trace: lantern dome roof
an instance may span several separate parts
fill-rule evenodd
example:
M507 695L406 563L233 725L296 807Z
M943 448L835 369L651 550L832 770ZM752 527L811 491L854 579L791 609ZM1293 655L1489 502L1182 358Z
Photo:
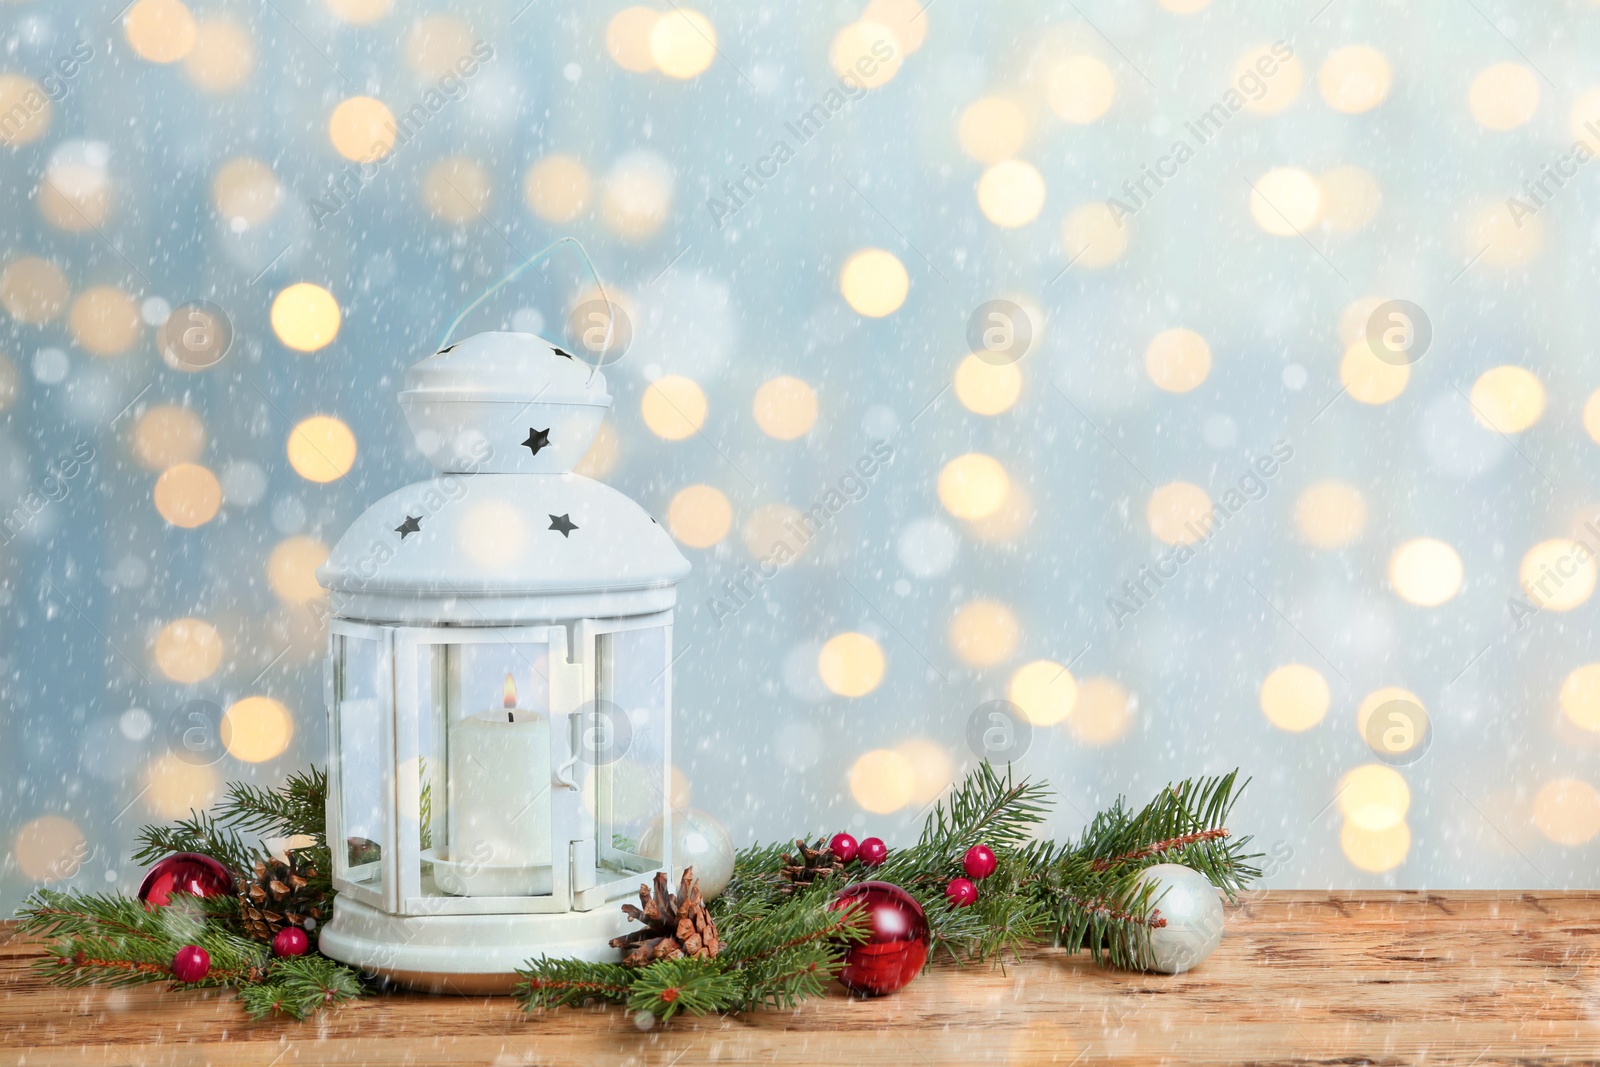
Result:
M316 576L333 595L336 613L376 619L422 620L476 625L506 621L505 602L656 590L667 592L666 607L676 598L671 588L691 570L672 538L640 505L616 490L579 474L533 475L446 475L398 489L367 509L340 539Z
M409 367L398 399L420 449L439 470L448 473L559 473L572 470L588 449L611 402L604 376L594 366L579 360L558 345L532 334L488 331L457 342Z

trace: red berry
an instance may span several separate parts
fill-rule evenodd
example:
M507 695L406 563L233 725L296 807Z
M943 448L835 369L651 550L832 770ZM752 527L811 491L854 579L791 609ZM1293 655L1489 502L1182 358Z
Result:
M856 858L867 867L875 867L883 863L887 857L888 849L886 845L880 838L870 837L859 842Z
M301 927L289 926L278 931L271 944L271 951L275 957L290 957L304 955L309 950L309 937Z
M970 848L964 855L963 864L966 875L975 881L980 881L993 873L997 866L997 859L994 852L988 846L979 844Z
M955 907L966 907L976 902L978 895L978 889L975 883L965 878L958 877L949 882L946 889L947 900Z
M210 968L210 957L206 950L196 945L189 945L178 950L173 959L171 969L174 976L178 981L189 983L197 982L205 978Z
M848 863L856 857L858 850L858 844L855 838L847 833L840 832L834 835L831 839L829 845L836 858L843 862Z

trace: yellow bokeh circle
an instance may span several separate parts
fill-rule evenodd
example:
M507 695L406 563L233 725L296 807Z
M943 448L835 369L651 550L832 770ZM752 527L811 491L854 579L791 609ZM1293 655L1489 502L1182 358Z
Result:
M829 59L834 72L842 79L848 78L870 89L884 85L897 74L903 62L903 50L895 33L887 26L864 19L845 26L838 31L829 47Z
M330 11L341 20L353 24L368 24L376 21L388 14L393 4L393 0L322 0Z
M1110 744L1124 735L1131 724L1136 705L1135 699L1119 681L1105 677L1089 677L1077 682L1077 694L1075 704L1066 720L1067 731L1080 743L1096 747Z
M711 22L701 13L674 4L672 10L661 15L651 27L649 35L649 53L657 69L673 78L690 79L705 71L712 63L717 53L717 33Z
M222 788L221 778L215 767L193 764L173 752L154 759L146 768L143 800L153 814L164 819L175 819L190 816L194 810L203 810L214 803Z
M1041 173L1031 164L1015 159L995 163L981 175L976 188L978 203L985 217L991 222L1003 228L1019 228L1037 218L1045 202L1046 186Z
M869 248L856 252L847 259L840 271L839 288L849 306L859 314L870 317L884 317L899 309L909 293L909 277L901 261L889 251L876 248Z
M1537 376L1522 367L1507 365L1485 371L1475 382L1469 395L1474 416L1479 424L1502 433L1517 433L1532 427L1542 415L1545 407L1545 390Z
M779 376L769 380L759 387L754 397L752 409L756 423L765 434L780 440L794 440L806 434L815 422L818 411L817 397L811 386L803 380L790 376Z
M421 189L421 198L425 207L433 217L449 224L460 225L481 218L490 202L492 190L489 174L482 164L472 158L457 156L442 160L432 166L424 177Z
M668 526L679 541L696 548L707 548L720 542L729 533L733 518L731 504L722 492L709 485L698 484L686 487L675 494L668 507Z
M1213 504L1205 491L1192 483L1176 481L1159 487L1151 494L1146 507L1147 522L1152 534L1160 541L1174 545L1187 545L1202 540L1211 529Z
M1592 663L1581 666L1569 673L1564 680L1559 695L1559 701L1562 711L1569 720L1586 730L1600 733L1600 663Z
M863 696L877 688L883 678L886 668L886 660L880 645L869 636L856 632L847 632L832 637L821 647L817 663L819 675L824 683L832 692L849 697Z
M1010 490L1010 481L1004 467L995 458L979 453L969 453L950 460L942 469L938 479L937 490L941 502L949 513L958 518L970 520L983 519L997 512L1004 503Z
M117 356L131 348L141 337L142 324L137 303L130 294L114 286L97 286L85 290L73 301L68 317L68 327L74 339L82 348L96 356Z
M1403 776L1391 767L1379 764L1366 764L1347 773L1340 782L1337 802L1341 812L1348 821L1365 830L1374 831L1386 830L1402 822L1409 808L1411 797L1409 788Z
M263 696L248 696L230 705L223 715L220 728L220 737L229 754L243 762L258 763L273 759L285 751L293 737L294 723L289 710L277 700Z
M1373 220L1382 204L1382 191L1375 176L1366 169L1351 165L1339 165L1319 175L1317 181L1321 194L1321 222L1331 230L1340 233L1354 232Z
M1534 797L1532 808L1532 819L1539 832L1554 843L1569 847L1576 847L1587 843L1600 833L1600 792L1586 782L1571 778L1558 778L1542 786Z
M1340 379L1349 395L1360 403L1376 406L1391 402L1403 393L1411 376L1410 365L1391 363L1377 357L1369 343L1363 338L1351 344L1346 348L1339 367Z
M70 298L70 287L65 275L53 262L37 257L21 257L7 263L0 275L0 303L11 316L21 322L36 325L53 320L65 310Z
M233 226L241 230L262 225L272 217L283 199L283 189L270 165L251 157L236 157L223 164L214 175L212 185L212 199L218 213Z
M1116 83L1110 68L1097 57L1082 54L1064 57L1049 70L1046 80L1046 97L1054 112L1069 123L1088 124L1104 116L1116 98Z
M1259 704L1267 719L1275 726L1288 732L1305 732L1320 723L1327 713L1332 698L1329 686L1320 672L1305 664L1291 663L1275 669L1264 679L1259 692Z
M170 524L184 528L195 528L212 520L219 511L222 501L221 487L217 478L207 467L192 463L179 463L165 470L156 481L153 491L153 500L158 513Z
M1367 694L1356 708L1356 725L1358 735L1364 739L1368 737L1368 730L1372 716L1384 705L1396 702L1402 702L1416 705L1426 716L1426 709L1417 695L1406 689L1390 686L1377 689Z
M1592 440L1600 445L1600 389L1590 394L1585 404L1582 413L1582 419L1585 430Z
M917 784L916 770L909 758L900 752L887 749L874 749L865 753L854 762L848 776L850 791L857 804L868 811L877 814L888 814L903 807L912 800Z
M1126 224L1106 202L1095 201L1080 206L1072 211L1063 222L1062 246L1068 260L1074 266L1096 269L1107 267L1121 258L1127 249L1128 233Z
M896 745L894 751L905 757L912 767L913 781L910 803L924 805L932 803L951 783L954 772L954 765L950 754L943 745L928 738L912 737Z
M526 204L540 218L553 223L568 223L587 210L592 198L592 181L588 170L578 158L569 154L556 153L544 157L530 167L524 180L523 191Z
M1464 567L1458 552L1444 541L1432 538L1417 538L1403 543L1395 549L1388 563L1388 579L1396 594L1409 603L1426 607L1438 606L1452 599L1460 589L1464 578Z
M203 620L195 618L180 618L165 625L158 633L154 641L153 657L157 666L167 678L183 684L192 684L210 677L220 665L224 651L222 640L215 628Z
M291 284L279 293L272 303L270 318L273 331L282 343L295 351L309 353L323 348L336 338L342 321L342 313L338 302L326 288L307 282Z
M1010 409L1020 396L1023 380L1021 372L1015 363L996 365L974 355L968 355L958 364L953 380L954 391L959 401L969 410L982 415L998 415Z
M1365 527L1367 516L1367 505L1359 489L1344 482L1330 480L1312 483L1297 498L1294 515L1296 526L1302 538L1313 547L1325 550L1332 550L1344 547L1359 537Z
M199 23L195 44L184 60L185 75L201 90L215 94L230 92L240 87L250 77L255 61L255 47L248 30L238 22L225 17L213 17Z
M1358 114L1375 108L1386 98L1392 83L1392 68L1383 53L1367 45L1352 45L1335 50L1324 62L1319 72L1319 87L1324 100L1333 110L1349 114Z
M1408 826L1403 820L1380 830L1371 830L1347 820L1341 828L1340 837L1341 848L1348 860L1358 869L1371 873L1382 873L1395 869L1403 863L1409 851L1411 836Z
M1494 131L1506 131L1526 124L1537 110L1541 94L1538 77L1531 69L1518 63L1502 62L1487 67L1475 76L1469 88L1468 105L1473 118L1485 128Z
M862 20L881 25L890 30L900 51L908 55L918 50L925 40L928 30L927 5L921 0L870 0L862 12Z
M1009 98L991 96L977 100L962 112L957 129L958 140L964 152L973 159L988 164L994 164L1014 156L1026 143L1029 131L1028 114L1018 102Z
M781 567L802 556L810 545L813 521L797 508L784 503L770 503L755 508L746 520L742 530L743 543L753 557Z
M49 96L37 81L20 73L0 72L0 116L7 117L6 133L2 143L13 148L32 142L43 136L51 124L53 109Z
M197 461L202 454L207 438L206 428L199 415L190 409L173 405L158 405L147 410L134 421L129 439L130 451L137 462L145 469L158 472L180 463Z
M1158 333L1147 346L1144 357L1146 373L1154 384L1162 390L1175 393L1187 393L1205 382L1211 368L1212 354L1208 344L1200 334L1186 328L1173 328Z
M1253 183L1249 204L1253 220L1266 233L1283 237L1300 237L1318 222L1322 212L1322 191L1315 177L1303 169L1291 167L1279 167L1265 173Z
M625 8L612 17L607 26L606 35L607 50L614 62L624 69L636 73L643 73L655 69L655 61L651 51L651 34L662 13L651 8L636 5Z
M702 429L708 413L708 403L705 395L697 383L686 377L674 375L660 377L646 389L641 400L641 412L647 427L658 436L673 441L685 439Z
M353 467L357 454L357 444L354 434L342 420L330 415L316 415L301 421L288 435L286 450L291 467L300 475L310 481L320 483L330 482L342 477Z
M310 602L324 595L324 591L316 578L316 571L327 559L329 552L328 546L316 538L305 535L296 535L287 538L277 544L268 556L266 569L269 586L282 601L294 605Z
M1232 84L1238 86L1244 78L1262 84L1262 90L1246 92L1243 106L1246 111L1264 115L1277 114L1287 109L1298 97L1304 81L1303 68L1297 58L1280 59L1274 52L1274 45L1263 45L1249 51L1239 58L1233 70Z
M331 143L339 154L351 161L365 163L380 159L392 150L397 133L394 117L386 105L373 97L355 96L344 100L335 107L329 118L328 132Z
M1525 555L1519 569L1519 579L1523 591L1536 608L1560 611L1572 610L1586 602L1595 588L1597 576L1596 559L1590 547L1583 542L1562 538L1555 538L1534 545Z
M1021 626L1015 614L1007 605L995 600L979 599L964 604L956 611L948 626L947 639L951 649L962 662L975 667L989 667L1004 662L1014 654L1021 636Z
M1008 698L1034 726L1048 726L1064 721L1072 714L1078 698L1078 684L1068 669L1062 664L1049 660L1035 660L1021 666L1012 675L1007 688Z
M417 19L408 30L404 42L404 55L408 67L421 78L436 82L448 75L460 73L473 58L474 33L470 25L461 18L447 14L430 14Z
M10 855L25 878L42 885L70 879L76 875L88 853L83 833L73 821L61 815L42 815L23 824L13 837Z
M136 54L147 61L162 64L171 63L184 58L195 45L198 34L196 21L187 6L179 0L138 0L123 15L123 28L126 39Z

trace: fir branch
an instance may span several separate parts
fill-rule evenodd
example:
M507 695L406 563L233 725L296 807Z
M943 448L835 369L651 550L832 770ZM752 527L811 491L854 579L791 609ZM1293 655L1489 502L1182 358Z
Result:
M1009 767L1003 777L984 761L927 817L918 845L891 853L887 861L872 873L874 878L903 886L920 881L948 880L964 852L973 845L986 844L997 851L1023 846L1049 811L1049 789L1026 780L1014 782Z
M601 963L572 959L542 957L530 962L518 971L521 980L516 987L516 994L525 1011L589 1003L593 1001L626 1003L637 972L616 963Z
M322 1009L334 1007L359 997L362 991L358 975L353 969L317 954L297 956L276 960L261 980L239 987L238 997L243 1008L252 1019L259 1020L273 1014L282 1014L300 1020Z
M251 868L256 852L236 831L208 813L191 811L191 816L168 826L143 826L135 838L140 843L133 853L133 861L140 863L150 863L177 852L194 852L213 857L237 875Z
M715 958L680 957L655 962L639 970L631 985L627 1003L630 1011L646 1011L665 1022L682 1010L697 1015L735 1010L742 1002L745 990L739 976L730 972Z

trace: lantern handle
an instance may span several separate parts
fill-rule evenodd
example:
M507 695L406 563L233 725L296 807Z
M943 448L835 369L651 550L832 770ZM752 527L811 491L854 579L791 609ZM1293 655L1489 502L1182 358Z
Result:
M563 236L527 258L492 285L457 314L448 326L435 350L440 352L445 348L465 317L502 288L522 274L526 269L542 260L563 244L571 244L582 259L606 305L607 317L604 340L601 350L601 358L596 361L591 372L590 382L598 371L605 354L610 348L614 327L615 307L608 297L598 273L582 244L575 237Z

